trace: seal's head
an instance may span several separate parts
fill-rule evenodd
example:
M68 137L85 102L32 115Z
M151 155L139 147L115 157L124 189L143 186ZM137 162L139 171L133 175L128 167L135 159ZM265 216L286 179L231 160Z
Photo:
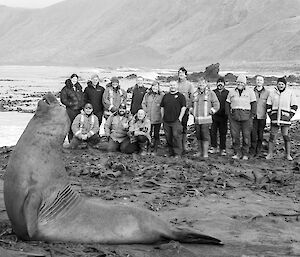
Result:
M56 97L52 93L48 93L39 101L33 120L36 125L35 128L38 128L38 133L44 133L48 134L50 133L57 136L61 135L64 136L66 135L70 127L70 120L67 114L65 107L60 104Z

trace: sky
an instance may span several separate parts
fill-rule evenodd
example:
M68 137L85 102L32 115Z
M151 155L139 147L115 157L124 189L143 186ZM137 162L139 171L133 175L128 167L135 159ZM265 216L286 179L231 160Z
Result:
M49 6L58 2L64 1L62 0L0 0L0 5L4 5L12 7L16 7L33 8L41 8Z

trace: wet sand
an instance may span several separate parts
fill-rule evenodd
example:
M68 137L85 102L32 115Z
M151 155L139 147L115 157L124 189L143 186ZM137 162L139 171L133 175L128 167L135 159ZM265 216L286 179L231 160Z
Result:
M12 231L5 210L2 191L0 193L0 246L11 253L9 256L141 256L242 256L300 256L300 209L299 205L300 197L300 122L294 122L292 129L292 154L295 160L291 162L283 159L283 143L280 138L276 147L276 157L272 160L268 161L261 157L253 158L247 161L233 160L228 156L224 157L217 154L211 154L208 160L192 157L196 149L192 135L189 139L191 149L181 160L177 160L163 156L167 151L163 144L159 149L159 156L148 156L142 157L138 155L110 154L105 151L106 143L102 141L98 149L84 149L69 151L64 151L63 157L66 163L67 170L73 185L82 195L97 197L112 203L128 204L145 208L155 212L176 226L184 226L193 228L220 239L224 242L224 246L190 245L173 242L160 245L128 245L108 246L95 244L50 243L42 242L25 242L18 240ZM0 151L0 173L2 178L8 159L13 147L2 147ZM0 188L3 184L1 179Z

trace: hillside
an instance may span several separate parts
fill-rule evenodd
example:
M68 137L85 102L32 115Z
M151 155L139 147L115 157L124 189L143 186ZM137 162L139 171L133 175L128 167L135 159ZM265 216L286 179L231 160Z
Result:
M172 67L180 65L193 65L219 62L226 63L239 62L300 60L300 0L291 0L287 1L273 0L264 1L254 0L241 1L237 0L166 0L162 1L156 0L68 0L43 9L30 10L0 6L0 64L22 64L124 66Z

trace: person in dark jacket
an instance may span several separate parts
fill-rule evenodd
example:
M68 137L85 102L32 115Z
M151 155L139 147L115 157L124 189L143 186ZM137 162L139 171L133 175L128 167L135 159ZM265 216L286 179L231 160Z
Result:
M142 104L143 98L147 91L147 89L144 85L144 81L143 77L139 76L138 75L136 82L136 84L133 89L132 95L131 106L130 111L132 115L134 115L136 114L138 110L142 108Z
M93 112L97 117L99 122L99 126L100 126L102 122L102 118L104 110L102 99L105 88L99 85L99 78L97 74L93 74L91 77L91 80L87 82L87 86L84 91L84 102L87 103L91 103L93 107L94 111Z
M60 97L62 104L66 105L66 110L71 122L70 124L73 124L72 123L75 118L80 112L84 105L84 99L82 90L82 86L79 84L78 79L78 75L76 74L72 74L70 78L65 81L65 85L61 91L60 93ZM73 133L70 125L70 129L68 135L68 139L70 143L73 137Z
M220 108L216 113L212 115L212 119L211 134L210 133L211 139L211 148L209 152L212 153L217 153L218 139L217 141L218 135L217 135L219 131L219 134L220 142L219 147L220 153L222 156L226 156L226 138L228 127L228 117L225 112L225 105L227 97L229 92L225 87L225 81L223 77L220 77L217 81L217 88L213 90L215 93L218 99L220 104Z

